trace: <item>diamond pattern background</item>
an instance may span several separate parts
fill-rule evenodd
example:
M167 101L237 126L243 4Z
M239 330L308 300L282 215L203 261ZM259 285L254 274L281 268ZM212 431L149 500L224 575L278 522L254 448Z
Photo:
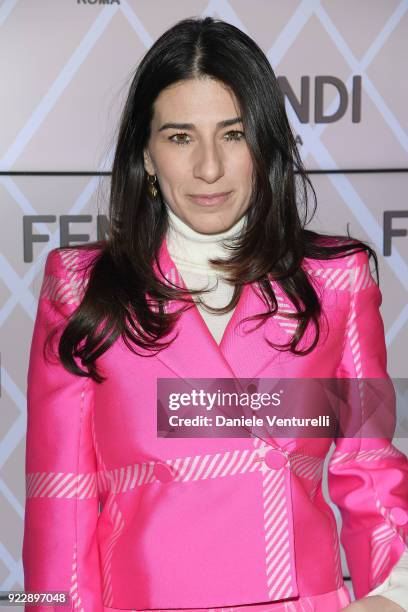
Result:
M110 170L119 113L138 60L160 34L182 17L210 14L236 25L255 39L268 56L277 76L286 76L296 95L300 94L300 77L311 77L310 123L301 123L287 101L287 110L306 167L311 170L386 169L407 167L408 131L408 82L402 73L408 45L408 0L341 0L171 0L122 0L119 4L78 4L77 0L0 0L0 71L3 87L0 99L0 221L0 345L1 363L0 434L0 590L23 590L21 555L24 510L25 396L29 348L46 253L59 243L58 221L60 214L91 214L93 223L72 224L72 231L95 238L96 214L106 212L108 179L91 176L12 176L14 171L53 171ZM351 235L368 241L379 254L382 307L389 357L389 371L392 377L407 377L406 348L408 341L408 239L403 236L393 239L391 256L383 257L383 213L388 210L406 210L407 173L342 173L313 174L312 179L318 198L318 210L311 227L327 232L346 233L348 223ZM350 99L344 118L330 124L314 124L314 78L323 75L337 76L346 85ZM56 215L57 223L36 223L34 232L50 234L50 242L34 245L34 262L23 261L23 215ZM352 77L362 75L362 122L352 124L350 102ZM328 86L325 97L325 114L332 114L338 106L337 92ZM394 228L408 228L408 218L394 220ZM406 452L407 439L396 439L395 444Z

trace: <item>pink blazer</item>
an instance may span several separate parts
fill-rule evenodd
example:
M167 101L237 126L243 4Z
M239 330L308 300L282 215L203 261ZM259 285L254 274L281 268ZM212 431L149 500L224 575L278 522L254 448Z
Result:
M343 585L336 520L321 491L323 464L333 441L336 446L328 464L328 493L342 514L341 542L344 546L356 597L361 598L385 580L406 548L408 529L408 459L383 438L158 438L156 430L156 388L158 378L273 378L387 377L384 329L380 314L381 294L370 272L365 252L332 261L305 260L305 267L320 293L330 333L323 333L315 350L303 357L270 348L265 339L286 343L294 324L278 314L254 331L254 322L233 328L243 317L264 311L264 304L251 285L247 285L218 346L195 306L183 314L176 328L178 335L170 347L149 358L135 355L119 339L98 361L107 381L99 385L86 378L73 376L59 364L45 362L42 351L46 331L76 308L86 282L77 265L88 255L77 250L51 250L47 259L32 342L28 376L28 408L26 462L26 498L23 558L26 591L68 591L72 599L71 611L96 612L158 608L205 608L271 602L329 592ZM167 278L181 282L164 239L158 260ZM285 297L274 282L281 312L289 308ZM171 302L168 309L176 310L182 303ZM44 612L54 608L25 608Z

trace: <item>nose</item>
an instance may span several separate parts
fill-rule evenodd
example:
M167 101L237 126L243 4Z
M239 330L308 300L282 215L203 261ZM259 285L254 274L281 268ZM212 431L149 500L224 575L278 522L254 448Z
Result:
M218 148L216 143L212 141L201 142L196 152L196 157L194 165L194 178L200 178L210 183L214 182L224 174L224 165L222 157L222 153Z

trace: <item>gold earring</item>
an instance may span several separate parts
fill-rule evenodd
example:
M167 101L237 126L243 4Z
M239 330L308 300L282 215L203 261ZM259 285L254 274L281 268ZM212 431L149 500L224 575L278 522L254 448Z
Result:
M153 185L156 183L157 179L156 175L149 175L148 173L147 178L149 185L148 187L150 195L154 198L157 196L158 191L156 187Z

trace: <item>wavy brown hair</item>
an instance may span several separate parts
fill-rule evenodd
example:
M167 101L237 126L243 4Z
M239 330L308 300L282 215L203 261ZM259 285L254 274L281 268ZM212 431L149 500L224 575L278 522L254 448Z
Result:
M194 307L194 298L207 291L185 290L157 276L153 268L168 227L166 207L159 189L157 197L150 196L143 160L143 152L148 143L154 102L163 89L177 82L193 78L213 78L226 85L234 92L240 106L246 141L252 157L254 170L253 186L244 231L227 246L231 252L228 262L210 260L235 289L230 303L222 309L207 308L211 311L223 313L235 308L245 284L256 283L268 310L247 319L260 319L260 324L277 312L278 306L271 282L275 280L295 307L296 314L286 314L298 320L296 332L286 344L270 346L302 355L313 350L319 340L321 309L319 297L302 266L303 258L330 259L365 250L373 256L378 280L378 265L375 251L365 243L346 236L326 236L307 229L308 205L307 186L311 188L314 200L313 217L316 207L316 194L300 158L285 109L284 99L273 70L264 53L253 40L233 25L210 17L183 19L165 32L146 53L135 72L121 116L111 178L108 234L106 240L64 249L98 249L90 267L83 299L63 330L58 346L58 354L63 365L75 375L89 376L99 383L106 379L98 372L97 360L120 336L129 349L138 354L138 349L147 350L152 355L169 345L175 338L163 339L171 333L178 318L186 308ZM315 327L314 340L302 351L298 346L309 324ZM175 313L167 313L164 308L168 300L182 300L184 306Z

